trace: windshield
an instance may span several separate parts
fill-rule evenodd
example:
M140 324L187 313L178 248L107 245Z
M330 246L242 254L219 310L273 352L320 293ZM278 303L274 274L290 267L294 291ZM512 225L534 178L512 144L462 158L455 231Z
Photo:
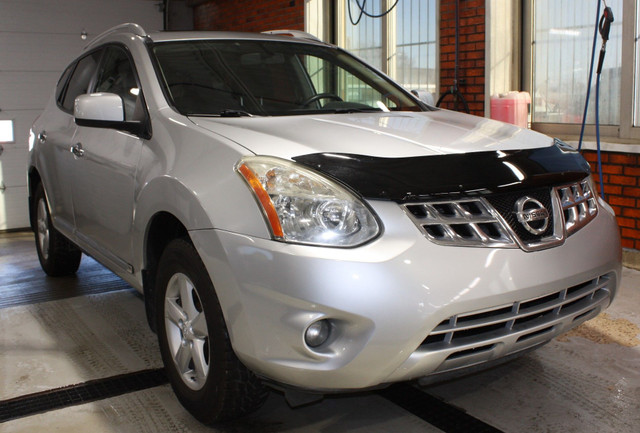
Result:
M163 86L171 104L184 115L223 116L266 115L278 116L315 113L331 113L369 111L422 111L421 106L409 95L378 73L343 51L332 47L290 42L243 40L199 40L156 43L153 48Z

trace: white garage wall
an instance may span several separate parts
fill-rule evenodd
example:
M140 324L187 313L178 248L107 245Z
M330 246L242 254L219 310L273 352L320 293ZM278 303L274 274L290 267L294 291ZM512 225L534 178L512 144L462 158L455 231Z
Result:
M84 46L94 37L111 27L124 22L136 22L148 31L159 30L163 28L163 15L157 6L162 0L0 0L0 120L12 120L14 124L14 142L1 144L4 150L0 156L0 230L28 227L26 167L28 150L28 133L30 126L45 106L61 73L68 63L79 54ZM86 41L80 37L83 31L87 33Z

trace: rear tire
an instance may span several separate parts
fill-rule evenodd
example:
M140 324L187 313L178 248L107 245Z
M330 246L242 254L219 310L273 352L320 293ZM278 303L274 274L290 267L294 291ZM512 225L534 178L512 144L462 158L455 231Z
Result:
M52 226L50 213L43 186L39 184L36 190L34 203L36 220L35 221L35 239L38 256L41 266L45 273L50 276L55 277L70 275L74 274L78 270L81 260L81 251Z
M237 418L259 408L267 397L266 389L259 379L239 361L232 349L222 311L207 271L193 245L185 239L176 239L169 243L161 257L158 268L156 302L158 339L166 373L174 391L182 405L199 421L206 424Z

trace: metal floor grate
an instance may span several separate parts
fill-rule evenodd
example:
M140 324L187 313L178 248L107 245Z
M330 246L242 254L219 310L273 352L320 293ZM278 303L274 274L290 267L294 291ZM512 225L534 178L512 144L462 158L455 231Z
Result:
M158 386L168 382L163 369L151 369L90 381L77 385L73 385L18 397L0 402L0 423L53 410L86 403Z

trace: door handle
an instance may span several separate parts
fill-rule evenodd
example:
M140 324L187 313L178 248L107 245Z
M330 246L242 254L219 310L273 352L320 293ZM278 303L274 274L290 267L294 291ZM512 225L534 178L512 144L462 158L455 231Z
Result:
M70 151L74 156L79 158L83 157L85 152L82 147L81 143L74 144L76 145L71 146Z
M45 143L47 139L47 136L45 131L43 131L39 133L37 137L40 143Z

